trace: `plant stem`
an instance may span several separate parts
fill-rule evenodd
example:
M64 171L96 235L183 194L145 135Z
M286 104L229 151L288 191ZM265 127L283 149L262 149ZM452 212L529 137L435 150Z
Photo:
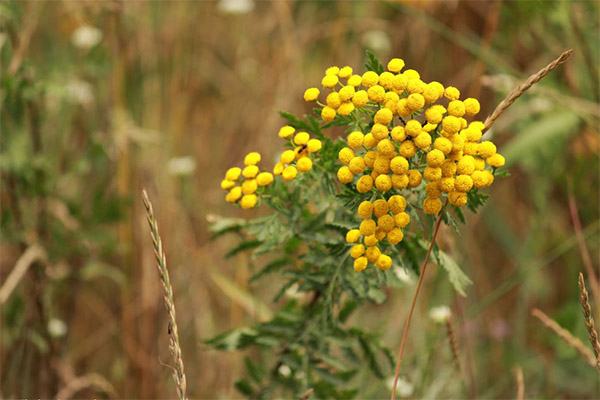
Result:
M425 258L420 276L412 302L402 339L401 346L396 367L396 368L391 398L391 400L395 399L397 383L399 378L399 375L403 352L405 347L408 331L412 317L415 308L416 302L422 283L431 252L433 248L443 217L445 211L443 208L437 220L431 242Z

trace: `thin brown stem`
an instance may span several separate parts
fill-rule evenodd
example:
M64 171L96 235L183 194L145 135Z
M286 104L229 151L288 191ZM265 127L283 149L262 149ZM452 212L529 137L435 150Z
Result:
M584 316L586 328L588 331L590 344L591 344L594 352L595 358L595 364L596 368L600 371L600 343L598 339L598 335L594 326L594 320L593 320L591 308L588 297L588 293L585 287L584 277L582 273L579 274L578 284L580 292L580 299Z
M395 400L396 391L399 375L403 352L405 347L408 331L420 289L422 284L429 258L439 231L445 210L442 209L435 226L431 242L425 258L420 276L412 302L407 321L405 327L401 343L395 374L391 397L391 400Z
M561 54L560 56L535 74L531 75L526 81L511 91L502 102L501 101L491 115L486 118L485 123L485 127L482 132L485 133L492 125L496 119L524 93L536 83L538 82L550 72L563 63L573 54L573 49L569 49Z

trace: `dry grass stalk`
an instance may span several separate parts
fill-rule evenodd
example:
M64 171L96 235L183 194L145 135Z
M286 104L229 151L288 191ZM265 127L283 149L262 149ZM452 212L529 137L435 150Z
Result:
M582 306L585 322L585 324L589 334L589 339L593 349L595 356L592 365L595 365L598 370L600 370L600 344L598 340L598 336L594 326L594 321L592 315L591 308L588 297L588 293L585 287L584 277L580 272L578 282L580 293L580 299Z
M563 328L555 321L540 310L534 307L531 312L532 315L539 319L542 323L553 331L569 345L577 350L586 360L591 366L596 366L596 361L592 353L579 339L575 337L568 331Z
M163 250L162 242L159 235L157 222L155 221L152 206L145 189L142 189L142 196L152 237L155 256L160 277L164 291L164 302L169 314L169 327L168 331L170 340L169 348L175 362L175 366L173 376L177 388L179 399L183 400L186 399L186 379L181 349L179 342L178 331L174 301L173 300L173 293L166 262L166 256Z
M517 383L517 393L516 400L523 400L524 398L524 380L523 371L521 367L517 366L515 370L516 379Z
M495 120L510 106L524 93L536 83L538 82L550 72L563 63L573 54L573 49L569 49L561 54L560 56L535 74L531 75L526 81L511 91L502 102L501 101L491 115L486 118L485 123L485 128L483 129L483 133L490 129Z
M451 319L452 318L448 317L445 322L446 328L450 343L452 351L455 368L456 367L460 373L461 368L460 363L459 355L458 346L454 332Z
M308 400L311 396L313 394L314 390L315 389L311 388L304 393L300 399L301 400Z
M28 247L23 254L18 260L3 284L0 289L0 305L4 304L5 302L10 296L19 283L23 278L32 264L38 260L46 260L46 253L39 245L35 244Z

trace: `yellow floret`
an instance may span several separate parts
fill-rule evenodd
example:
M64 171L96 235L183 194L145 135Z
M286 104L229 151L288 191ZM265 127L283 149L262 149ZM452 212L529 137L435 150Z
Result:
M405 174L407 173L409 168L409 164L405 157L399 156L397 156L392 159L390 163L390 168L394 173L395 174Z
M364 90L359 90L354 94L352 98L352 102L356 108L360 108L365 106L368 103L369 99L366 91Z
M398 243L402 240L404 236L402 230L398 228L395 228L388 232L387 237L388 241L393 245L394 245Z
M352 85L349 85L342 87L339 92L339 96L340 100L344 102L352 99L355 93L355 89Z
M392 195L388 200L387 204L389 208L390 211L394 214L398 214L404 211L406 207L406 200L403 196L399 195Z
M375 184L378 190L382 191L384 192L389 190L392 188L392 184L390 176L386 174L380 174L375 180Z
M238 167L235 167L228 169L225 175L225 179L232 181L237 181L239 178L241 174L241 169Z
M436 198L440 196L442 192L439 187L439 181L434 181L436 182L430 182L426 184L425 190L428 197Z
M328 68L327 69L325 73L327 74L325 75L338 75L340 68L336 66L333 66Z
M312 160L308 157L304 156L306 157L302 157L297 161L296 165L299 171L302 172L308 172L311 168L312 170Z
M428 123L433 124L438 124L442 121L443 117L443 113L439 111L439 110L432 107L429 107L425 112L425 117Z
M310 138L310 135L306 132L300 132L296 134L294 138L294 143L300 146L307 144Z
M382 124L376 123L372 126L371 131L371 133L376 140L381 140L389 136L389 130L387 126Z
M392 89L393 87L392 81L395 75L389 72L385 71L385 72L381 73L379 77L379 85L383 87L385 89Z
M256 191L258 187L257 180L255 179L248 179L243 182L241 187L244 194L252 194Z
M361 257L365 252L365 248L363 244L359 244L352 246L350 253L351 257L356 259L357 258Z
M395 73L399 73L405 65L405 63L403 59L397 58L393 58L393 59L389 61L387 65L387 69L391 72Z
M259 171L259 168L255 165L249 165L242 170L242 175L246 178L255 178Z
M256 206L257 202L257 196L253 194L247 194L249 195L244 195L241 199L240 204L243 209L250 209Z
M294 161L294 160L296 156L296 152L293 150L287 150L283 152L280 157L280 161L284 164L288 164Z
M497 168L503 166L505 163L505 158L501 155L497 153L486 159L487 164L493 167Z
M364 244L367 246L372 246L376 245L379 240L377 238L375 234L371 235L364 238Z
M235 182L230 180L224 179L226 180L222 180L221 184L221 188L225 190L231 189L234 185L235 187Z
M361 222L359 229L361 234L366 237L374 234L376 229L376 222L372 219L366 219Z
M364 134L362 132L356 131L348 135L347 140L349 147L353 149L357 149L363 145L364 138Z
M457 163L457 172L458 174L467 175L471 175L475 170L475 162L472 156L466 155L468 156L463 156Z
M230 192L226 195L226 201L231 203L235 203L237 200L241 198L242 194L242 188L239 186L235 186L237 187L232 188Z
M393 174L392 177L392 185L394 189L403 189L407 187L409 182L409 179L407 174Z
M461 207L465 205L467 202L467 197L466 193L460 192L450 192L448 195L448 199L450 203L451 204L457 207Z
M354 177L348 166L343 166L337 171L337 176L340 182L346 184L352 182L352 181Z
M373 168L374 164L375 161L378 155L377 151L368 151L364 156L365 163L369 168ZM369 135L369 134L365 136L365 143L366 141L366 140ZM367 147L371 147L369 146L368 146ZM366 142L365 145L366 146Z
M374 162L373 167L373 168L377 173L382 174L388 173L390 169L390 162L391 164L390 158L380 154L381 155L378 155Z
M353 71L352 67L348 66L343 66L345 67L341 68L338 74L339 77L345 79L351 78Z
M377 102L382 102L385 96L385 90L382 86L378 85L374 85L367 90L367 94L370 101Z
M349 164L350 160L355 156L354 152L351 148L347 147L344 147L339 151L338 156L339 160L343 163L345 164Z
M458 100L460 96L460 93L458 89L454 87L450 86L445 89L445 93L444 94L447 99L451 101L456 100Z
M380 217L388 213L389 207L388 209L388 205L386 201L382 199L379 199L374 202L373 203L373 213L376 217Z
M282 162L277 162L274 167L273 172L275 175L278 175L282 174L283 170L284 170L285 166Z
M461 117L466 114L465 113L465 106L463 102L459 100L452 100L448 105L448 114L457 117Z
M381 254L378 258L376 262L378 269L383 270L389 270L392 264L392 259L388 256L389 255Z
M268 172L263 172L259 174L258 175L256 179L256 180L259 186L266 186L273 182L273 178L274 179L272 174Z
M483 171L485 168L485 160L482 159L477 157L478 158L474 158L475 164L475 170L478 171Z
M396 90L400 93L404 90L406 89L408 82L408 76L407 78L404 74L400 74L395 76L392 80L392 84L395 90Z
M485 141L478 144L478 155L486 159L496 154L496 147L492 142L488 141Z
M430 147L432 140L431 135L428 133L423 131L415 138L414 142L417 147L421 149L427 149Z
M458 192L466 192L470 190L473 186L473 180L470 175L459 175L455 178L454 185L454 190Z
M321 117L324 121L329 122L334 120L336 115L336 110L328 106L324 106L321 112Z
M315 87L307 89L304 93L304 100L308 102L317 100L318 97L320 93L319 89Z
M427 157L426 157L428 165L432 167L440 167L445 160L445 158L444 153L440 150L436 148L428 152ZM437 141L439 138L435 140Z
M438 182L438 186L441 191L445 193L446 193L450 192L454 190L454 181L455 181L453 177L442 177Z
M376 262L379 257L380 257L381 253L380 249L375 246L371 246L373 247L368 247L365 254L367 258L368 261L372 262Z
M434 167L428 166L424 169L423 176L423 178L430 182L438 181L442 176L442 169L438 167Z
M422 126L420 122L416 120L410 120L406 122L405 130L406 134L410 136L415 137L419 135L422 131Z
M473 156L477 155L478 145L476 142L465 142L463 148L463 153L466 155Z
M487 186L488 179L486 174L482 171L475 171L471 176L471 177L473 181L473 187L476 188L482 188Z
M363 145L368 148L370 148L375 147L378 143L379 140L374 137L372 133L369 133L364 136L364 138ZM372 165L369 166L372 167Z
M479 113L480 109L480 104L478 100L474 98L468 98L464 100L465 110L465 112L467 116L473 116Z
M447 160L442 163L441 167L442 171L442 176L445 177L451 177L455 175L457 168L456 164L452 161L451 160Z
M420 75L416 70L412 69L408 69L403 72L403 73L409 80L414 79L420 79Z
M355 108L354 104L350 101L346 101L348 102L343 102L340 106L337 111L339 115L345 116L349 115L353 112Z
M372 190L373 184L373 178L369 175L363 175L357 182L356 187L358 192L361 193L366 193Z
M349 168L352 173L356 175L361 173L365 170L366 166L366 165L363 158L358 156L352 158L349 163Z
M379 76L376 72L372 71L366 71L362 76L362 85L365 87L369 88L377 84L379 80Z
M409 95L407 99L407 106L413 111L419 110L419 109L423 108L425 104L425 101L424 96L418 93L414 93L410 95Z
M347 83L355 88L361 85L362 81L362 79L360 75L353 75L348 79Z
M296 167L292 166L288 166L283 170L282 175L285 180L292 180L296 177L297 173L297 171Z
M314 153L318 151L322 148L322 144L320 140L316 139L310 139L307 143L307 149L309 153Z
M366 219L371 218L372 215L374 210L374 204L369 201L362 201L358 208L358 214L362 219Z
M244 164L248 166L251 165L255 165L259 163L261 159L261 157L260 153L256 152L251 152L246 155L244 160Z
M442 121L442 128L447 132L451 134L455 134L459 132L461 128L461 123L459 119L457 117L449 115L449 116L444 117Z
M403 98L402 100L401 98L397 105L397 112L400 116L404 117L408 117L414 112L408 107L407 103L407 99Z
M474 127L472 123L464 132L466 133L466 140L474 142L477 142L482 137L482 133L481 129Z
M409 79L406 90L410 93L413 94L422 94L426 88L426 84L420 79ZM423 102L424 104L424 100L423 98Z
M338 92L332 92L327 96L326 100L326 104L330 107L334 109L338 109L339 108L341 104L341 100Z
M409 170L408 173L409 182L408 185L410 187L416 187L420 185L422 181L422 177L421 173L417 170Z
M424 200L423 207L425 213L433 215L437 214L441 211L442 205L441 199L428 197Z
M324 87L331 88L335 87L338 84L339 80L337 75L326 75L322 80L322 82L321 82Z
M360 272L366 269L368 264L368 262L367 258L363 256L358 258L354 261L353 267L356 272Z
M408 140L405 140L405 141L401 143L398 150L399 154L408 159L412 157L416 154L417 149L415 145L412 141Z
M289 126L282 126L284 127L280 128L279 133L278 132L279 137L286 139L292 136L295 131L295 130L293 127Z
M395 224L394 219L391 215L387 214L385 214L378 218L377 224L379 228L380 228L386 233L390 231L394 228Z
M374 121L375 123L379 123L384 125L388 125L392 120L393 118L393 114L391 110L387 108L383 108L377 111L374 117Z
M406 138L406 133L404 127L400 126L397 126L392 129L390 134L391 134L392 139L398 143L399 143L403 142Z
M410 223L410 219L411 219L409 214L405 212L402 212L394 216L394 221L397 227L403 228L405 227Z
M393 157L396 153L395 146L393 142L389 139L382 139L377 145L377 151L381 154L387 157Z
M348 231L346 235L346 241L349 243L355 243L359 241L361 236L361 231L360 231L357 229L353 229L349 231Z

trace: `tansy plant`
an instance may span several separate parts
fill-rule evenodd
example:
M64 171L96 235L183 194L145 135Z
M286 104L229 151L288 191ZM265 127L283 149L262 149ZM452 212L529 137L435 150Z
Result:
M382 303L387 299L382 286L401 287L406 273L420 275L420 263L432 254L436 263L447 271L450 282L461 295L470 281L452 259L434 244L439 224L443 222L457 229L457 220L464 223L463 206L475 212L488 198L482 191L505 173L501 169L505 161L491 141L483 140L483 134L489 126L476 119L481 107L476 98L462 99L457 88L436 82L424 82L417 71L406 68L403 59L393 58L385 68L368 52L367 71L360 76L350 66L328 68L321 82L326 93L315 87L305 90L304 101L315 103L314 114L300 119L288 113L280 113L288 122L277 133L285 148L271 171L262 170L260 153L252 152L244 158L244 168L234 167L227 171L221 185L227 192L225 199L247 210L265 204L274 211L253 220L221 219L212 226L214 237L234 231L244 238L228 255L250 250L253 259L261 256L268 259L265 266L253 275L250 282L277 272L282 280L274 300L283 304L277 313L254 326L230 331L206 342L218 349L231 350L254 346L264 350L258 363L247 358L248 377L237 382L237 389L251 398L300 397L312 389L317 398L370 397L382 392L380 386L360 384L371 373L380 378L388 377L395 363L392 356L375 334L356 326L349 326L347 319L358 306L367 302ZM333 126L345 127L346 138L331 139L323 134ZM395 370L397 378L402 350Z

